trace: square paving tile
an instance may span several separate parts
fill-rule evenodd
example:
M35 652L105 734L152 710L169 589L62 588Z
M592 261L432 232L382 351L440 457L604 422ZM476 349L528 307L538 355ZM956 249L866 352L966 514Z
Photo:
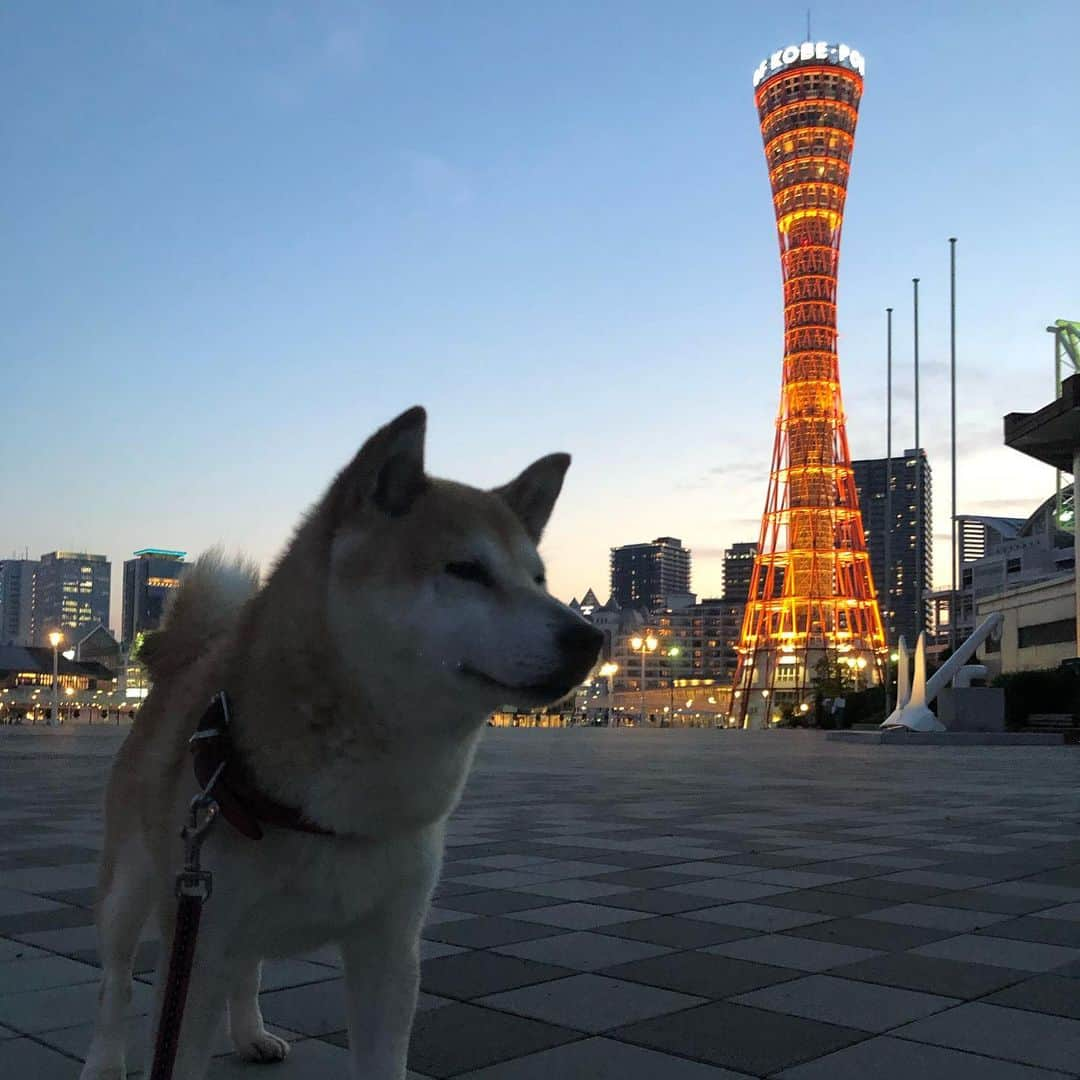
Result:
M424 962L421 971L421 988L428 993L459 999L469 999L573 974L570 969L482 950L475 950Z
M882 909L862 915L864 919L942 930L957 933L973 931L1007 921L1008 915L977 910L937 906L930 904L910 903Z
M934 906L960 908L1015 915L1022 915L1045 910L1048 905L1053 905L1054 901L1045 897L1035 898L1022 896L1004 895L983 889L977 889L933 895L931 902Z
M598 928L601 933L663 945L678 949L699 948L709 945L755 936L756 932L742 928L691 920L683 917L654 917L656 918L619 923Z
M546 899L546 904L551 905L552 899L567 900L591 900L617 896L625 892L635 891L632 886L616 884L612 882L588 879L569 879L557 881L546 881L532 882L526 887L518 887L509 891L519 891L529 896L538 896Z
M857 916L889 906L882 900L823 890L807 889L767 897L768 906L785 908L791 910L840 917Z
M787 1066L814 1058L865 1038L865 1032L722 1002L718 1002L621 1028L611 1034L614 1038L678 1054L760 1076L767 1075Z
M846 945L812 940L785 934L774 934L705 947L704 952L810 972L820 972L880 955L874 950Z
M600 1037L593 1037L460 1076L457 1080L550 1080L553 1076L563 1080L684 1080L750 1080L745 1075Z
M49 953L39 948L17 940L0 938L0 963L6 963L16 960L47 957Z
M76 927L93 926L93 913L85 908L58 905L44 910L27 911L22 913L0 916L0 935L15 936L40 931Z
M34 895L28 892L5 887L0 889L0 918L32 912L54 911L61 910L65 905L49 899Z
M639 1020L702 1004L702 998L593 974L580 974L564 979L480 998L478 1003L502 1010L594 1034Z
M990 894L1036 900L1044 900L1058 904L1070 902L1080 901L1080 888L1035 881L1009 881L988 885L981 891Z
M799 973L787 968L766 965L698 952L683 952L667 954L605 968L603 974L620 979L633 981L711 999L719 999L796 978Z
M940 895L944 890L938 887L887 881L875 877L843 882L822 887L827 891L883 900L893 905L905 901L919 901Z
M736 1003L835 1024L881 1033L904 1023L941 1011L958 1003L956 999L891 987L858 982L829 975L812 975L807 977L746 993L734 999Z
M836 976L964 999L977 998L1029 977L1030 973L1013 969L923 956L909 952L897 952L837 968L831 972Z
M71 986L61 986L33 991L7 994L0 997L0 1024L28 1035L76 1025L91 1020L96 1016L98 989L97 981ZM148 987L137 982L133 985L133 995L128 1011L130 1015L144 1015L151 1009L152 995Z
M614 965L664 954L671 950L666 947L642 941L583 931L567 933L535 940L498 946L493 952L581 971L594 971Z
M893 1032L898 1037L959 1049L1043 1068L1072 1072L1080 1059L1080 1021L976 1002L962 1005L932 1017L917 1021Z
M345 1029L347 1025L344 982L341 977L332 980L260 994L260 1006L267 1023L312 1036L321 1035Z
M796 928L790 931L795 936L886 951L902 951L949 937L952 931L933 929L890 922L873 921L864 917L856 917L848 919L839 919Z
M558 927L496 916L490 916L445 923L425 928L424 936L429 939L470 948L488 948L503 944L548 936L559 932Z
M557 905L523 911L516 913L517 919L546 926L577 930L593 929L602 926L627 921L640 913L633 910L596 904L570 902Z
M999 922L982 928L981 932L989 936L1008 938L1018 940L1038 942L1080 949L1080 922L1069 920L1041 918L1041 916L1031 915Z
M440 903L443 908L452 911L481 915L501 915L529 909L550 906L552 900L549 896L506 890L487 890L474 893L469 893L444 898Z
M695 895L671 889L661 888L622 893L606 902L622 909L657 914L677 914L691 912L712 906L715 901L710 897Z
M678 873L665 868L663 869L638 869L622 870L598 876L589 880L599 883L609 883L628 886L635 890L646 889L654 889L666 886L679 886L687 881L686 873Z
M748 901L789 891L789 887L744 881L740 879L724 878L709 878L689 881L677 887L677 892L708 897L716 900L739 901Z
M789 910L770 906L765 903L759 904L744 902L711 907L685 913L688 919L713 922L761 931L776 931L811 925L829 920L831 916Z
M911 1080L914 1076L922 1080L1068 1080L1067 1075L934 1046L910 1042L888 1036L880 1036L827 1055L812 1062L787 1069L777 1075L777 1080L865 1080L868 1076L876 1080Z
M813 888L837 883L859 877L857 873L841 874L833 874L803 870L783 869L769 869L746 875L742 880L787 886L787 888Z
M0 964L0 996L46 989L59 986L69 986L87 982L97 982L102 974L98 968L73 961L61 956L46 956L39 958L19 959Z
M922 946L912 951L922 955L1005 967L1036 972L1050 971L1080 958L1080 950L1034 942L1020 941L1004 938L970 934L953 937Z
M1059 919L1071 921L1080 921L1080 903L1070 903L1059 906L1050 908L1040 911L1039 917L1045 919Z
M36 1080L78 1080L81 1069L81 1063L25 1037L0 1041L0 1075L12 1078L32 1078Z
M1038 976L1014 984L984 999L985 1003L1049 1013L1080 1021L1080 979L1065 977L1051 974Z
M582 1038L580 1032L470 1004L454 1004L419 1014L414 1025L410 1044L409 1067L422 1074L441 1079L540 1051Z
M318 1039L309 1039L292 1043L288 1057L284 1061L273 1063L273 1080L315 1080L322 1077L347 1076L349 1068L349 1055L347 1049ZM213 1059L207 1074L207 1080L250 1080L253 1069L261 1068L243 1060L234 1054Z

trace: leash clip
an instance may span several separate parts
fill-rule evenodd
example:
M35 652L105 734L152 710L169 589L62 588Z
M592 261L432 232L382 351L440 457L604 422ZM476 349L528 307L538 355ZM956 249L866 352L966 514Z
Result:
M210 897L212 890L212 873L201 868L201 847L207 835L217 820L220 812L219 806L211 793L226 765L222 762L211 777L205 788L192 799L189 808L188 821L180 834L184 844L184 869L176 876L175 893L178 898L189 896L197 898L204 902Z

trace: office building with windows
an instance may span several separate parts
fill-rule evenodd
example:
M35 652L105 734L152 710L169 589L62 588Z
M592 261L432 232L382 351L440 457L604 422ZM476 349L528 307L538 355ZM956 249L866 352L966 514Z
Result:
M134 552L133 558L125 561L123 582L122 641L127 646L131 645L139 633L157 629L160 625L169 599L179 585L189 565L184 560L186 552L163 549L145 548Z
M664 607L668 596L690 593L691 555L679 539L672 537L660 537L650 543L634 544L613 548L610 557L611 583L611 600L621 609L657 610Z
M723 559L723 598L735 602L745 602L748 598L755 556L759 545L755 542L738 542L725 549Z
M50 632L60 631L68 642L76 639L78 630L99 624L108 627L111 580L111 566L105 555L62 551L55 551L42 555L35 572L32 614L32 637L36 645L47 645Z
M34 579L35 570L38 564L36 560L14 559L0 560L0 645L30 645L32 641L32 614Z
M852 467L870 561L871 575L877 589L882 618L889 643L894 646L900 635L904 636L909 647L914 647L920 629L930 629L930 604L924 600L922 626L919 625L917 589L920 583L924 596L931 591L933 576L932 475L925 450L909 449L891 459L881 458L852 460ZM891 475L892 519L887 515L888 503L886 478ZM889 563L886 567L886 534L888 534ZM917 470L921 461L921 486Z

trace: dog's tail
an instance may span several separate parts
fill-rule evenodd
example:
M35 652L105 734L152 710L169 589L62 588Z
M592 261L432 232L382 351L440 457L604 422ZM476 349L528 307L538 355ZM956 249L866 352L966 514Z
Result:
M259 589L259 569L253 562L239 557L228 562L220 548L203 553L186 574L171 603L162 629L145 635L138 657L149 669L151 679L155 682L187 667L201 656L212 641L233 627L243 606Z

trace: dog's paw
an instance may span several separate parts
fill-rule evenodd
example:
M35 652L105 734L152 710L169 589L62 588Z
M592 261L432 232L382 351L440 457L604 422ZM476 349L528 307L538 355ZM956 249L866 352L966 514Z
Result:
M290 1045L287 1041L265 1030L253 1038L236 1047L237 1051L242 1058L248 1061L263 1063L270 1063L284 1060L289 1053Z

